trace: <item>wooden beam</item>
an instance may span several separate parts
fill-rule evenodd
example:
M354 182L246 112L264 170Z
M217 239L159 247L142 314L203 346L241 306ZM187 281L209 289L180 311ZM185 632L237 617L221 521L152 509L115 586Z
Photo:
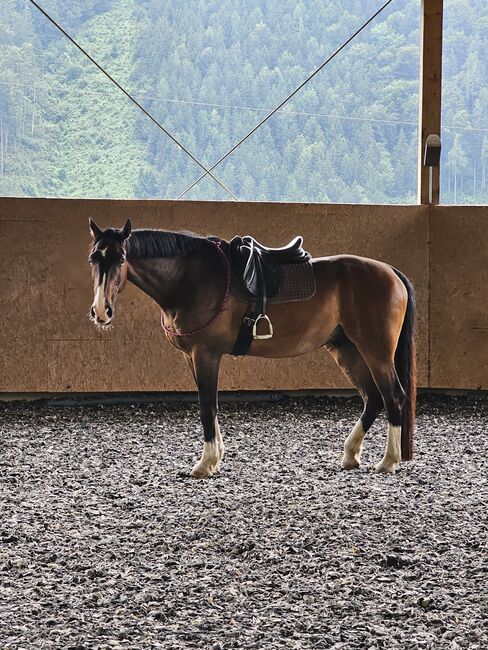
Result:
M423 165L424 152L426 139L429 134L441 134L441 94L442 60L443 8L443 0L422 0L421 29L421 59L419 96L420 94L419 143L418 176L418 186L419 202L423 204L439 204L440 176L440 167L432 167L432 201L429 200L429 169Z

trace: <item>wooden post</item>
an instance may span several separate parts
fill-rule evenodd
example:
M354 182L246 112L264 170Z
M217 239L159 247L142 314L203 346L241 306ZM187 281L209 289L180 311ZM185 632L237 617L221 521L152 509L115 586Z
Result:
M436 134L441 135L441 88L442 54L443 10L443 0L422 0L421 33L421 52L420 85L419 91L420 101L419 136L418 187L419 203L424 204L429 204L429 168L423 166L423 161L426 137L430 134ZM440 167L433 167L432 172L432 204L439 204L440 176Z

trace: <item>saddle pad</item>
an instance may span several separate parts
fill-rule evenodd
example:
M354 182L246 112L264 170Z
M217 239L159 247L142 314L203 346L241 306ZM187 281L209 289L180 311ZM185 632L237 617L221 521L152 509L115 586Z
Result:
M280 279L280 287L278 293L273 297L268 299L268 304L276 304L306 300L312 298L316 291L315 279L312 265L309 261L302 263L280 265L279 269ZM240 301L253 304L256 304L241 282L233 279L231 290Z

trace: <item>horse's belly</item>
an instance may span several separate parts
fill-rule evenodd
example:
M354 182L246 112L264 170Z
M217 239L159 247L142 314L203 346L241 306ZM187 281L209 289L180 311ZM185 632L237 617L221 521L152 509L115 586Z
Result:
M275 358L297 356L311 351L325 345L338 323L337 311L332 303L316 295L311 300L273 305L269 307L268 314L273 326L274 333L272 339L253 340L248 355Z

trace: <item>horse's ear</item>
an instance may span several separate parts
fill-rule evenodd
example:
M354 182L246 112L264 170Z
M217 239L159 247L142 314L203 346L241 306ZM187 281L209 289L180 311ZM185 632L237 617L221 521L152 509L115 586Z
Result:
M91 218L89 218L89 222L90 232L92 236L95 240L99 238L103 233L103 232Z
M132 227L130 219L127 219L127 220L122 230L122 235L124 240L128 238L129 237L131 233Z

